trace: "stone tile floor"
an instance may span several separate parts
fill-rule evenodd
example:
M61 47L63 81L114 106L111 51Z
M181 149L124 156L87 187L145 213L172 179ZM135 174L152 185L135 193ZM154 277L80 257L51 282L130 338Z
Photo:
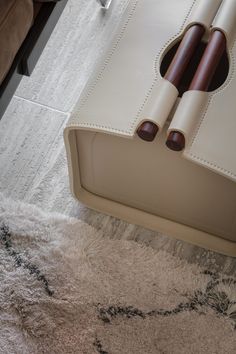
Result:
M97 0L69 0L67 5L31 77L23 79L3 118L0 122L0 189L6 196L35 204L47 211L57 211L83 220L101 231L108 237L130 239L147 244L157 249L163 249L184 259L231 275L236 270L236 259L219 255L154 232L96 212L87 208L73 199L69 190L66 160L62 134L64 126L72 109L85 85L93 69L94 65L106 46L116 27L128 0L113 0L111 7L107 12L102 11Z

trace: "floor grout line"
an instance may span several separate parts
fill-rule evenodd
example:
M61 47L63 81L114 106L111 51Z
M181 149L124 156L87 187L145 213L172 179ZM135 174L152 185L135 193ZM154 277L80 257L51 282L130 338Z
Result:
M18 99L20 99L24 101L29 102L33 104L37 105L41 107L46 108L53 111L63 114L67 116L70 114L70 111L63 111L47 105L28 99L25 98L17 95L12 96Z

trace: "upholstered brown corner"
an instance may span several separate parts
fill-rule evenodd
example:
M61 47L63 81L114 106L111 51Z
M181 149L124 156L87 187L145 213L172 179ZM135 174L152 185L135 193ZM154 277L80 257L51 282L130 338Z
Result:
M16 54L25 38L32 24L33 18L33 4L32 0L1 0L0 5L0 46L1 50L0 63L0 83L1 83L8 71L14 59Z

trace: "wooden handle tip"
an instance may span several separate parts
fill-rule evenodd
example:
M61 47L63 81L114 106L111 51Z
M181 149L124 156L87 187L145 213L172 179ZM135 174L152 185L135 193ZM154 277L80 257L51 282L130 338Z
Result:
M140 126L137 131L138 136L143 140L145 141L152 142L155 138L157 134L159 129L157 125L155 123L148 121L144 121Z
M169 135L166 142L166 146L170 149L174 151L182 151L185 147L185 139L184 135L180 132L176 131L171 131Z

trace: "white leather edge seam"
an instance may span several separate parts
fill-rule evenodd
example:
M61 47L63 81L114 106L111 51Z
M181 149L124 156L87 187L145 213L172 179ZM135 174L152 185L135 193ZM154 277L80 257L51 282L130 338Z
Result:
M210 95L205 109L200 120L195 132L192 137L190 146L189 147L185 152L195 160L199 161L208 166L211 167L220 172L224 172L224 174L234 178L235 179L236 179L236 175L231 171L229 171L219 166L218 165L206 160L203 158L192 153L191 154L191 149L199 134L208 110L212 102L213 97L214 97L226 89L227 86L229 85L233 78L235 73L235 58L233 54L233 50L235 45L236 45L236 40L235 38L234 43L232 48L229 52L231 59L231 67L232 69L230 74L228 78L224 84Z
M224 172L223 173L236 179L236 175L233 173L217 165L206 160L191 153L188 154L190 155L192 159L203 162L204 164L217 170L220 172Z
M83 122L79 122L77 127L91 127L103 129L109 132L113 132L119 134L124 134L131 138L134 133L134 129L142 111L149 98L156 83L160 78L160 76L157 64L161 54L171 42L178 38L183 30L186 23L191 14L192 11L195 5L198 0L194 0L190 7L186 16L184 19L182 24L177 34L170 38L160 50L156 56L154 63L154 71L156 75L150 88L147 93L143 103L137 113L128 130L121 130L106 126L102 126L98 124L94 124ZM114 54L118 45L121 40L130 21L137 7L139 0L136 0L131 10L127 20L124 25L119 34L116 42L110 52L93 84L89 88L87 93L81 102L80 107L82 107L86 102L88 98L95 88L103 73L107 65ZM66 125L69 127L73 127L74 123Z

